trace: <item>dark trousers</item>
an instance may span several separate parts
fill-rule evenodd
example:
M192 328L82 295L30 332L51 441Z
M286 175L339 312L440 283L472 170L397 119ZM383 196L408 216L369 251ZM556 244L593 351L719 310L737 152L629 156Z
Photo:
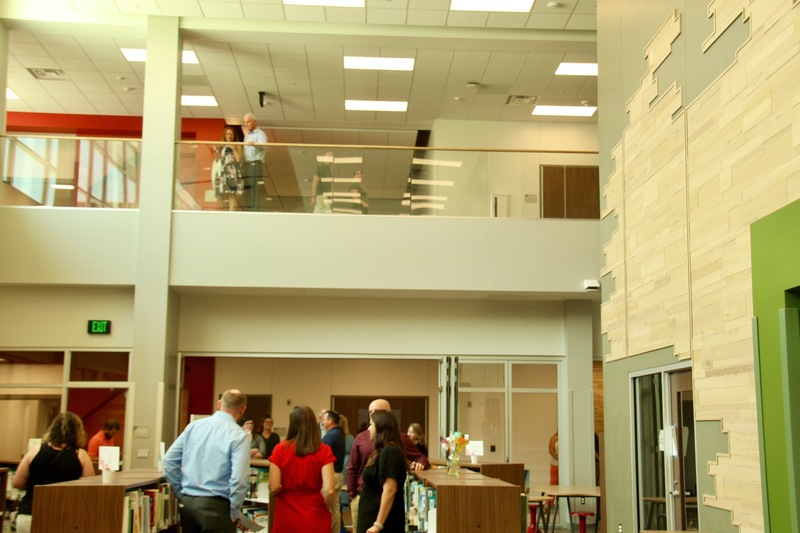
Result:
M241 200L243 210L257 211L261 211L261 205L265 192L264 186L258 183L263 180L264 170L263 162L259 161L243 161L241 165L241 171L244 187L244 189Z
M181 501L183 505L180 512L182 533L233 533L237 530L235 524L230 517L230 504L229 500L219 497L188 496L184 495Z

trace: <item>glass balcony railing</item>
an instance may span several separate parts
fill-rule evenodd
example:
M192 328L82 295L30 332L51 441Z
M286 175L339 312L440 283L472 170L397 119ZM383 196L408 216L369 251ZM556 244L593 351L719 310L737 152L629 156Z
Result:
M266 148L264 164L246 162L242 143L229 143L226 152L220 142L182 141L177 144L178 170L174 208L178 210L257 211L267 212L402 215L540 218L540 165L548 159L555 162L570 157L588 158L586 164L596 164L596 153L583 152L507 151L465 150L403 147L304 145L273 143L258 148Z
M410 147L300 145L273 143L258 148L265 149L264 164L246 161L250 147L232 142L226 151L219 141L177 141L174 210L243 211L364 215L543 218L599 218L597 153L576 151L468 150ZM34 135L5 135L0 205L121 208L137 208L139 204L142 141L137 139L92 138ZM593 167L596 174L585 176L582 171Z
M1 205L124 208L138 208L141 152L141 141L133 139L107 138L86 138L51 136L18 136L6 135L4 139L4 152L2 186L0 190L0 201Z

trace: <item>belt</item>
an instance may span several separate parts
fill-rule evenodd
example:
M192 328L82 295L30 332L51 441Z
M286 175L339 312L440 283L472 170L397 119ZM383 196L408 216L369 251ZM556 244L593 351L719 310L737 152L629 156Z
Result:
M245 161L244 164L250 165L263 164L263 162L261 161Z

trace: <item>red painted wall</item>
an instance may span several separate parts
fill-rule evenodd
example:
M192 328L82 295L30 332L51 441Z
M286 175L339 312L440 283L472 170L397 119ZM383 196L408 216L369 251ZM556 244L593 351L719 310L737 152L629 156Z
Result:
M142 134L142 117L94 115L7 112L7 132L17 132L59 134L73 134L79 136L89 136L141 138ZM186 118L181 120L181 139L214 140L220 140L225 123L224 119L202 119Z

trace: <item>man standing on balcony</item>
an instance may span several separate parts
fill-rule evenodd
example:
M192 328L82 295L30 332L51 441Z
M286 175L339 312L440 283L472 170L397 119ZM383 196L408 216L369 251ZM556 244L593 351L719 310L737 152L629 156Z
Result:
M243 157L241 172L244 185L244 193L242 197L243 210L260 211L265 190L263 185L264 169L264 161L266 148L264 144L268 142L266 134L258 128L255 116L251 113L247 113L243 118L244 146Z

